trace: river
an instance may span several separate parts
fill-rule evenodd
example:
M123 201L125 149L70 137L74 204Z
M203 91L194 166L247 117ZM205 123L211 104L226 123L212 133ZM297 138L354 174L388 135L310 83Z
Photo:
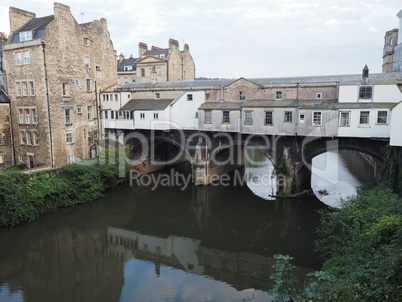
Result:
M271 267L275 262L273 255L279 253L294 256L293 264L297 266L296 274L301 281L307 272L320 269L322 262L314 247L315 229L319 223L319 210L328 209L327 205L313 195L299 198L274 200L268 197L273 188L267 186L259 191L245 185L195 187L159 186L153 190L152 187L125 186L90 204L77 206L42 215L37 221L11 229L0 229L0 301L123 301L240 301L252 298L256 301L266 301L270 299L266 292L272 285L269 277L273 272ZM269 169L269 161L266 165L250 173L266 173ZM171 173L168 169L162 173Z

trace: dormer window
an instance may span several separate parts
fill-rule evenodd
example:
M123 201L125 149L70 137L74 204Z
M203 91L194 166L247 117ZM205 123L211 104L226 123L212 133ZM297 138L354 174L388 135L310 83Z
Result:
M131 71L132 70L132 66L124 66L124 71Z
M359 98L362 99L371 99L372 97L372 86L360 86L359 93Z
M23 32L20 32L19 34L20 38L20 42L28 41L32 40L32 31L27 31Z
M160 59L165 59L165 54L160 54Z

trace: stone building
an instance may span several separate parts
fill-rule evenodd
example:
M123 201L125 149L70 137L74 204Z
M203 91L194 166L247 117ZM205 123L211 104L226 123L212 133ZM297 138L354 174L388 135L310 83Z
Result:
M384 41L383 56L382 72L385 73L391 72L393 71L394 59L394 51L398 41L398 29L395 28L385 33Z
M17 164L25 164L30 168L43 165L58 166L80 159L88 158L95 147L95 141L99 134L99 92L103 89L109 89L117 85L115 52L108 32L106 18L79 25L72 15L69 6L54 2L54 15L37 18L35 14L18 8L10 7L10 33L7 43L4 47L4 66L7 71L7 80L12 112L13 130Z
M400 10L396 16L399 18L399 29L397 28L390 30L385 33L384 41L383 56L382 73L397 72L402 72L402 10Z
M153 46L149 50L147 44L140 42L138 48L138 58L134 58L131 56L127 59L121 54L118 60L118 77L120 85L137 82L154 82L177 81L193 81L195 78L195 65L189 49L189 45L185 43L183 51L180 50L178 41L173 39L169 39L169 48L162 48Z
M10 101L6 92L0 89L0 169L5 168L14 164L13 151L13 146L11 126L10 116Z

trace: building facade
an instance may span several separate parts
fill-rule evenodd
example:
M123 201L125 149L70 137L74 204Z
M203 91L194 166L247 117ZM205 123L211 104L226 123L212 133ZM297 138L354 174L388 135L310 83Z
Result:
M195 66L194 61L190 53L189 45L185 43L183 51L180 50L178 41L173 39L169 39L169 48L162 48L153 46L149 50L147 44L140 42L138 46L138 58L134 58L131 56L126 59L121 53L118 59L117 68L119 85L138 82L153 82L176 81L193 81L195 78Z
M12 132L11 128L10 101L6 92L0 89L0 169L10 166L14 165L15 163L13 155L13 143Z
M69 6L54 2L54 15L38 18L34 13L10 7L10 33L7 43L4 47L4 65L7 72L8 89L11 102L15 149L17 164L24 164L30 168L38 166L61 166L79 159L88 158L95 147L95 141L99 134L99 91L117 86L115 51L108 32L106 18L79 25L72 15Z

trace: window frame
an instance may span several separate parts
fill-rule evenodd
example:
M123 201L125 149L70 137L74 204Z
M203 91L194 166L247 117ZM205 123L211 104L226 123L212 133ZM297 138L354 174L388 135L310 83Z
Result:
M87 105L87 114L88 120L92 120L93 118L93 106L89 105L88 107Z
M68 85L69 86L67 82L63 82L62 85L62 96L65 97L69 97L69 89Z
M244 125L253 125L253 110L245 110L244 121Z
M20 143L21 145L25 145L26 143L25 131L20 131Z
M389 111L387 110L379 110L377 111L377 115L376 124L379 125L388 125L389 121L388 123L389 117ZM380 112L382 113L386 113L385 121L383 122L379 122L380 118L383 119L384 119L384 117L380 117Z
M322 126L322 111L313 111L312 114L312 125L318 127L318 126ZM316 120L318 120L318 124L316 124ZM317 114L318 118L316 116Z
M273 111L265 111L264 124L264 126L273 126L274 122L273 124ZM269 118L271 122L269 124Z
M282 100L283 98L283 91L281 90L277 90L275 93L275 100Z
M365 111L360 111L359 120L359 125L369 125L370 123L370 111L369 111L363 110ZM362 115L363 113L367 113L367 122L363 122L365 121L362 122L363 116Z
M66 124L70 124L72 123L71 120L71 108L66 108L64 109L65 113L65 122Z
M359 99L361 99L368 100L373 98L373 86L371 85L363 85L359 87Z
M87 56L85 56L84 59L84 66L86 69L90 69L90 58Z
M293 123L293 112L291 111L285 111L284 114L284 123Z
M193 94L187 94L187 101L193 101Z
M246 93L243 89L242 91L239 91L239 100L242 101L246 99Z
M230 124L230 111L228 110L223 110L222 113L222 124Z
M340 111L339 114L339 127L350 127L350 122L351 112L349 111ZM343 121L343 117L342 119L343 116L347 116L347 120L346 118L344 121L346 121L348 122L344 124Z
M71 130L67 130L66 133L66 143L70 144L74 143L73 136L73 131Z
M31 124L30 121L31 121L30 114L30 109L24 109L24 113L25 117L24 122L25 120L25 124Z
M89 92L87 93L91 92L91 79L86 79L86 92Z
M205 110L204 113L204 124L212 124L212 110Z

